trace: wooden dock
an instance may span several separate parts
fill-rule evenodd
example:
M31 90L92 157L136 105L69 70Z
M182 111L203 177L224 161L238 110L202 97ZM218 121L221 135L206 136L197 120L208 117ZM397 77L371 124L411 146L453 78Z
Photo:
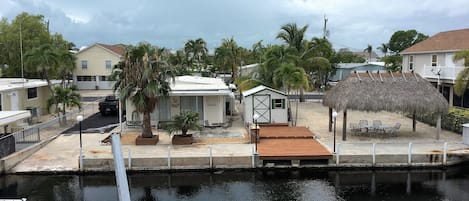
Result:
M260 127L259 134L259 139L257 146L260 161L261 160L316 160L331 159L332 155L325 147L314 138L314 134L306 127L288 127L284 126L280 127L266 126L268 127Z

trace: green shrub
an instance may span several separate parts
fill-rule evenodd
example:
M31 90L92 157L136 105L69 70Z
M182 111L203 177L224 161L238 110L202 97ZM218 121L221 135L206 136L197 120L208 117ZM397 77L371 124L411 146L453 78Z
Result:
M455 132L461 134L462 134L462 124L469 123L469 110L467 109L450 107L448 113L442 116L442 120L441 124L442 128L443 129ZM428 113L423 113L425 114L416 114L416 119L421 122L425 123L429 125L434 126L436 125L437 115ZM407 114L408 117L412 118L412 114Z

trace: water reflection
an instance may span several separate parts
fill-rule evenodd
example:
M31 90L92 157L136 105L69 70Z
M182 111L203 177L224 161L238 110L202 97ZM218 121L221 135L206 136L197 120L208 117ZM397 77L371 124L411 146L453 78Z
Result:
M427 200L467 200L469 194L466 189L469 189L469 168L465 166L445 171L435 170L411 171L349 171L345 172L308 170L279 170L257 171L226 171L220 174L216 174L201 172L164 174L160 173L149 173L129 174L129 186L131 190L131 199L137 201L184 200L319 200L323 201L344 200L410 200L414 201ZM25 197L29 200L81 200L94 201L117 200L117 191L113 174L100 175L79 176L69 175L34 176L20 175L0 176L0 198L13 197Z

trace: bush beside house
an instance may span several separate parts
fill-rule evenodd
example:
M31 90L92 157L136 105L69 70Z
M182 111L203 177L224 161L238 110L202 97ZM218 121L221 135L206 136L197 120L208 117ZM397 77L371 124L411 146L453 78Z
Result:
M461 134L462 134L462 124L469 123L469 110L465 109L450 107L448 113L442 116L442 120L441 124L442 128L443 129L455 132ZM418 114L416 115L416 119L421 122L425 123L429 125L434 126L436 125L437 115L427 113L425 114ZM410 114L405 115L411 118L411 114Z

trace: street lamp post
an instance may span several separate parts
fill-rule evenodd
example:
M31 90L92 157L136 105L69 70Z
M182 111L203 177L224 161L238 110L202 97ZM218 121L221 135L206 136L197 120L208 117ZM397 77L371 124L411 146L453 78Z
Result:
M260 115L256 113L253 115L253 119L255 124L255 133L256 131L255 140L255 145L256 155L257 153L257 144L259 136L258 134L259 130L258 128L258 124L257 122Z
M336 119L337 115L338 115L336 111L334 110L332 114L334 124L333 135L334 135L333 140L333 150L335 154L336 152Z
M82 170L83 168L83 160L82 143L82 129L81 122L83 121L83 117L82 115L78 115L76 118L76 119L79 124L79 131L80 147L79 164L79 169Z

